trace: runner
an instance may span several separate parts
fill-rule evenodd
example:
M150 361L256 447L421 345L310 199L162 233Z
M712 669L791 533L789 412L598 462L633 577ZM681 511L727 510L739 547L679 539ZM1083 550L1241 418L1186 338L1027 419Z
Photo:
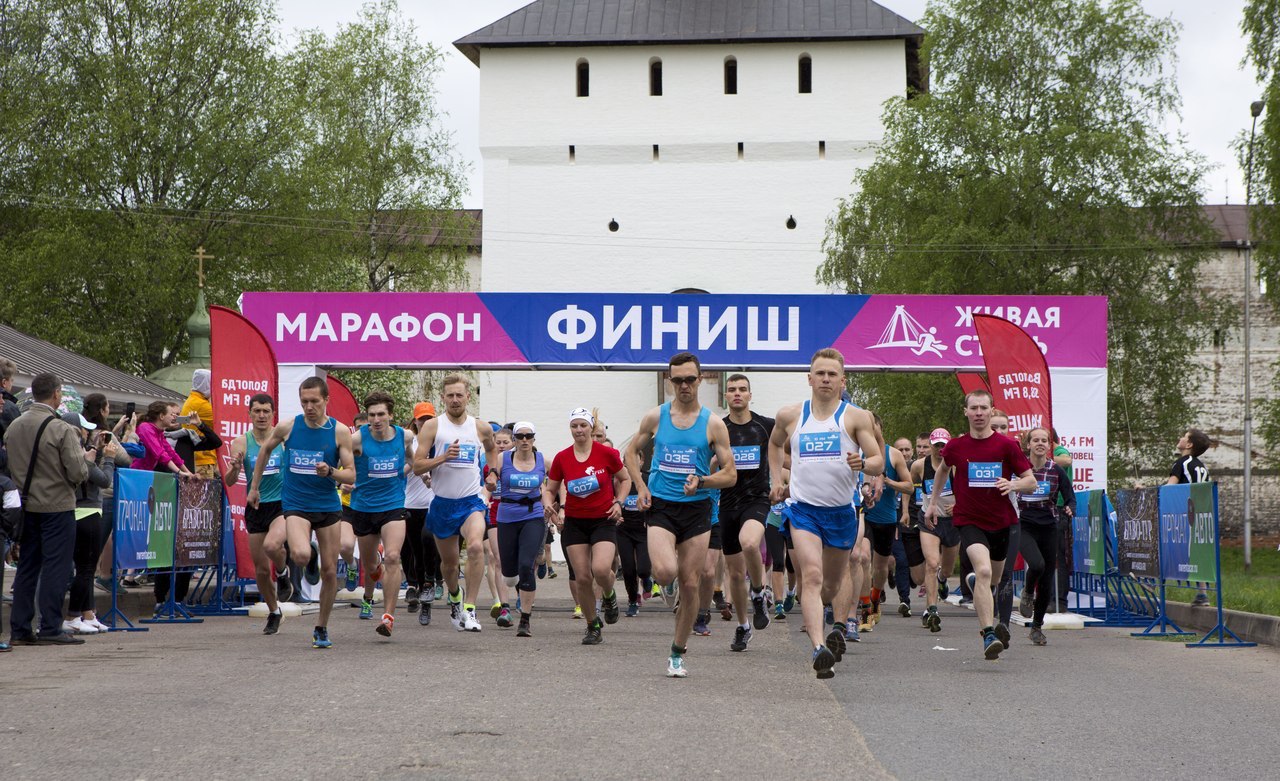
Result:
M985 659L996 660L1008 642L995 634L992 584L999 583L1008 550L1009 528L1018 520L1008 496L1011 492L1028 493L1037 488L1030 464L1015 442L991 430L992 396L986 390L975 390L965 396L965 415L969 422L969 433L948 441L943 450L943 464L935 472L932 497L925 514L926 527L932 527L938 515L943 482L955 471L953 489L955 494L954 521L974 568L970 583L982 638Z
M650 559L648 553L645 514L639 511L637 490L634 482L623 501L622 521L619 525L617 542L624 585L628 595L627 617L638 616L643 600L653 595L650 589L652 584Z
M626 451L626 465L632 481L637 483L639 511L648 512L648 545L654 578L668 594L678 581L680 590L689 597L679 602L666 676L684 678L689 673L684 661L688 639L698 606L700 571L705 562L709 542L711 513L710 490L728 488L735 484L737 477L726 426L697 400L701 379L700 360L692 353L682 352L669 359L669 378L674 390L674 400L646 412ZM644 483L639 455L653 442L648 484ZM717 458L720 469L711 473L711 458Z
M913 484L918 485L915 504L920 532L920 542L924 559L923 581L926 591L926 609L922 617L922 625L935 633L941 630L941 618L937 611L938 602L945 600L949 591L948 576L954 570L960 549L960 535L953 523L952 514L955 502L950 476L943 480L935 500L935 476L944 463L942 457L943 447L952 439L945 428L936 428L928 436L930 447L929 455L917 460L911 469ZM936 505L936 514L931 522L923 520L925 509L931 505Z
M631 483L617 451L598 442L591 435L596 420L589 410L579 407L569 412L569 426L574 444L557 453L548 472L545 494L551 501L548 516L562 531L561 541L576 581L576 597L588 625L581 644L592 645L602 643L602 623L596 611L596 591L598 586L604 614L604 622L615 624L620 616L615 587L616 577L613 566L616 549L616 526L622 519L623 500L629 492ZM562 483L565 488L564 506L558 502Z
M366 397L364 405L369 422L352 435L352 445L357 475L348 515L357 538L364 567L365 586L359 618L372 618L372 604L376 582L383 582L383 613L376 632L390 638L394 624L394 612L402 580L401 553L406 532L405 511L406 478L414 452L403 429L392 423L394 400L389 394L377 390ZM383 550L379 562L379 542Z
M1012 588L1011 580L1006 591L997 590L996 614L1004 618L997 618L997 633L1003 638L1008 637L1007 620L1012 610ZM969 584L970 576L975 570L963 547L960 554L961 574L961 594L960 605L972 603L972 592ZM1002 410L993 407L989 416L991 430L995 433L1004 436L1009 436L1009 418ZM1018 551L1018 529L1011 527L1010 538L1010 550ZM1016 518L1017 501L1015 496L1010 495L1009 500L1015 511ZM1008 640L1005 644L1008 649Z
M807 378L813 394L810 400L780 409L770 440L771 500L782 501L788 493L794 501L782 511L794 544L793 557L803 584L802 610L805 628L813 645L811 661L818 678L830 678L845 649L845 625L837 622L823 643L823 602L831 600L836 616L849 614L852 589L849 580L849 556L858 532L858 518L853 506L857 473L880 474L884 468L882 449L870 414L840 399L845 380L843 355L830 347L815 352ZM792 455L789 488L782 483L781 476L788 447ZM873 455L863 458L859 451Z
M749 379L740 373L727 377L725 388L726 399L730 412L723 420L728 432L738 477L734 485L722 491L720 513L724 554L731 599L739 621L730 648L733 652L745 650L754 630L764 630L770 622L764 591L766 583L761 547L770 508L769 493L770 486L767 449L775 421L750 410L752 395ZM750 593L746 582L750 577Z
M345 590L353 592L359 587L360 567L355 555L357 547L357 540L350 516L351 497L354 490L354 484L350 485L343 484L338 486L339 495L342 506L342 515L339 525L339 554L344 564L345 574ZM368 414L361 412L353 417L352 431L357 430L368 422Z
M765 546L771 571L772 589L774 595L784 595L775 602L773 620L784 620L795 604L798 584L794 566L790 556L792 545L790 537L782 532L782 512L786 503L780 502L771 505L769 514L766 519ZM784 486L789 484L789 470L784 468L782 482Z
M423 626L429 625L431 620L431 606L435 598L436 584L441 581L439 552L425 524L427 515L433 495L429 475L407 477L405 501L407 519L405 544L402 553L408 587L406 591L407 610L410 614L417 613L419 624ZM410 449L416 454L418 433L425 422L435 416L435 406L429 402L419 402L414 409L414 419L410 427L413 436L409 438Z
M878 622L883 591L893 559L893 548L905 509L898 494L911 496L913 487L906 461L901 452L895 448L885 445L883 451L885 459L885 473L875 480L877 488L865 502L865 518L872 551L871 564L870 596L874 618L873 623ZM873 415L878 430L881 430L881 421L878 415Z
M692 631L695 635L710 636L711 609L715 599L718 566L722 556L723 540L723 531L720 521L720 491L712 490L709 497L711 501L711 526L707 550L702 567L699 588L695 595L699 608Z
M536 592L536 561L544 537L547 497L545 486L547 471L543 454L535 448L536 429L531 422L522 421L514 424L512 432L516 445L514 449L503 453L497 480L499 487L496 492L498 529L495 536L504 578L508 584L516 586L519 599L520 613L517 637L531 637L530 621ZM498 617L498 626L511 627L509 608L504 606Z
M451 621L458 631L481 632L481 626L475 616L475 606L484 578L484 537L486 506L481 496L480 457L482 450L490 463L497 463L497 453L491 426L467 414L471 382L461 374L450 374L442 381L442 399L447 415L425 421L418 436L418 444L414 457L414 473L420 475L431 473L434 496L427 518L427 527L434 537L440 555L443 578L447 586ZM466 595L459 586L459 536L466 540L467 562L465 575Z
M311 543L312 533L317 538L321 573L319 620L313 631L313 648L328 648L332 646L328 631L328 623L337 591L336 568L339 544L339 523L341 503L333 482L349 484L355 480L350 429L327 415L328 389L326 381L318 377L307 377L299 386L299 398L303 413L276 426L259 448L269 453L283 443L287 469L284 474L282 500L290 556L295 564L305 569L314 555ZM260 509L262 482L270 459L257 458L247 498L247 506Z
M486 582L494 601L489 615L496 620L499 627L508 628L513 625L510 614L510 606L497 537L498 513L500 502L495 491L490 497L489 508L484 536L486 572ZM506 427L498 427L494 432L494 440L500 457L514 447L514 441L511 429Z
M1019 611L1023 617L1032 619L1029 638L1034 645L1047 645L1047 639L1042 630L1044 618L1053 592L1057 563L1057 547L1056 534L1058 499L1064 515L1074 515L1075 495L1065 470L1048 458L1050 450L1050 432L1042 426L1029 430L1030 461L1037 486L1035 492L1019 495L1021 536L1020 551L1027 565L1026 578L1021 597Z
M915 485L910 480L910 465L914 460L915 449L910 439L903 437L895 441L894 446L903 456L904 461L908 466L905 475L911 483L911 489L901 501L903 508L896 540L892 549L895 560L895 567L890 573L890 588L896 588L899 598L899 614L903 617L911 617L911 591L919 582L912 577L912 568L916 565L923 565L923 556L919 543L919 531L913 514ZM914 553L908 555L908 546L913 547Z
M263 634L271 635L278 632L282 617L279 602L291 600L294 591L287 560L286 539L286 523L281 504L283 449L278 447L269 452L263 472L259 505L245 507L245 522L258 590L269 611ZM223 479L228 488L239 480L243 466L251 480L262 451L262 444L270 438L274 413L274 400L269 394L256 394L249 399L250 430L234 439L230 448L230 458ZM276 571L274 581L270 573L273 563Z

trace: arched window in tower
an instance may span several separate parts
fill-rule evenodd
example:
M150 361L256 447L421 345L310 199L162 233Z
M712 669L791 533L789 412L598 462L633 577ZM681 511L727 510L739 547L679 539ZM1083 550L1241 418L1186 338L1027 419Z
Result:
M808 94L812 92L812 61L809 55L803 54L799 57L798 72L798 92L802 94Z
M737 62L735 58L731 56L725 59L724 64L724 94L729 95L736 95L738 91L737 66Z
M578 97L585 97L589 96L589 62L585 59L578 59L576 66L576 93Z
M649 66L649 92L651 96L663 96L662 63L660 59L655 57L650 59Z

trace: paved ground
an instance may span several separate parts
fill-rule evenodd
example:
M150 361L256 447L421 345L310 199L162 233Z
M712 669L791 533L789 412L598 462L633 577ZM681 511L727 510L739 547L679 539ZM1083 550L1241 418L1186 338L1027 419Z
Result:
M20 648L0 656L0 772L6 778L49 778L90 773L100 778L628 778L723 777L744 778L972 778L983 773L1015 777L1271 778L1280 655L1275 649L1194 651L1172 643L1130 639L1122 630L1052 632L1047 649L1020 643L996 664L979 659L973 613L952 606L944 610L944 632L932 636L914 620L891 615L845 658L832 682L818 682L809 669L798 614L758 634L744 655L727 651L731 625L716 618L712 638L693 638L686 681L662 677L672 617L657 606L605 630L606 643L590 649L579 644L583 623L570 618L564 577L543 583L548 611L534 619L535 638L521 640L487 620L480 636L456 633L442 615L427 629L402 612L393 640L383 640L350 609L336 610L329 651L311 650L309 616L287 620L280 635L263 638L258 618L217 618L195 626L159 626L146 633L94 637L78 648Z

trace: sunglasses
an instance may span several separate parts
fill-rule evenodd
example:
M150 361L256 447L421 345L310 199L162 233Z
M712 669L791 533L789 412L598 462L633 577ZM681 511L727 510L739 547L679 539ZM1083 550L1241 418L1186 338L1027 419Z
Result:
M532 433L518 433L513 435L514 439L519 440L533 440L536 436Z
M671 376L669 379L673 385L687 385L691 386L697 382L700 378L697 374L692 376Z

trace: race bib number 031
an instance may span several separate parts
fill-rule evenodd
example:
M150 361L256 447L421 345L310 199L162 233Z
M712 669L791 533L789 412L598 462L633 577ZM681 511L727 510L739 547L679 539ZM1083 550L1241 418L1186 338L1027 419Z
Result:
M972 488L995 488L997 480L1002 477L1002 464L998 462L968 462L968 485Z

